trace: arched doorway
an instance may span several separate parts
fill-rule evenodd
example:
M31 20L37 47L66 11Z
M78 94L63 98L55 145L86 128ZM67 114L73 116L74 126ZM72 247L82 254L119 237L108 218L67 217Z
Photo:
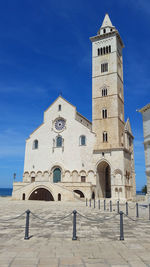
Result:
M58 201L61 201L61 194L59 192L58 197Z
M80 197L80 198L84 198L85 197L82 191L78 190L74 190L74 192L78 194Z
M31 194L29 198L29 200L39 200L50 201L54 201L54 199L51 193L47 189L43 188L37 188L39 189L35 189Z
M98 197L107 198L111 198L111 170L109 164L105 161L103 161L99 163L97 167L97 185Z
M53 182L56 183L61 182L61 172L60 168L55 168L53 172Z

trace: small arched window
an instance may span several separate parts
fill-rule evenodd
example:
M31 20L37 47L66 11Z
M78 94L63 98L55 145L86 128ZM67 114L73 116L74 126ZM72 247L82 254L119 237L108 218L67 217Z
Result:
M38 140L34 140L33 145L33 149L38 149Z
M108 54L108 46L106 46L106 54Z
M109 46L109 53L111 53L111 46Z
M57 136L56 139L56 147L62 147L62 137L61 136Z
M108 137L107 132L103 132L103 142L107 142L108 141Z
M103 109L102 112L102 118L107 118L107 109Z
M79 142L81 146L87 145L86 144L86 138L83 134L82 136L81 134Z
M98 48L97 53L98 51L98 57L100 54L100 48Z
M101 47L100 52L101 50L101 56L103 53L103 49Z
M106 33L106 29L103 29L103 33Z
M105 54L105 47L103 47L103 54Z

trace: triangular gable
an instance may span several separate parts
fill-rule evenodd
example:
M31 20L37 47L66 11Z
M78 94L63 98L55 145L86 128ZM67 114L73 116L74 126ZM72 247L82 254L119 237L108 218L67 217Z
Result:
M60 95L61 96L58 96L55 100L44 112L44 113L48 111L52 106L53 105L59 100L57 99L62 99L63 100L69 104L76 109L76 106L73 105L68 101Z

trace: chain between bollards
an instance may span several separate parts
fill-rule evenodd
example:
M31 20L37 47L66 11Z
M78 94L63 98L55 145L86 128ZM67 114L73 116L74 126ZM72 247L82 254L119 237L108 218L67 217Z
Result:
M123 225L123 212L121 211L119 212L120 216L120 240L124 240L124 236Z
M76 231L76 216L77 212L75 209L73 212L73 235L72 240L77 240Z
M138 204L138 203L136 203L136 216L138 219L139 215Z
M27 210L26 213L26 222L25 231L25 235L24 239L27 240L29 239L29 220L30 214L30 210Z
M126 214L128 217L128 202L126 202Z
M112 201L110 199L110 212L112 212Z

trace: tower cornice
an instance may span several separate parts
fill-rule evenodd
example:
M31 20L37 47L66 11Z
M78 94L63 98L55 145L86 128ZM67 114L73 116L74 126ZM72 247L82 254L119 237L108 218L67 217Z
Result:
M124 45L119 33L116 29L115 31L103 34L104 35L99 35L99 34L95 36L93 36L89 38L91 41L92 42L105 39L106 38L113 36L117 36L117 37L119 40L122 46L123 49L124 47Z

